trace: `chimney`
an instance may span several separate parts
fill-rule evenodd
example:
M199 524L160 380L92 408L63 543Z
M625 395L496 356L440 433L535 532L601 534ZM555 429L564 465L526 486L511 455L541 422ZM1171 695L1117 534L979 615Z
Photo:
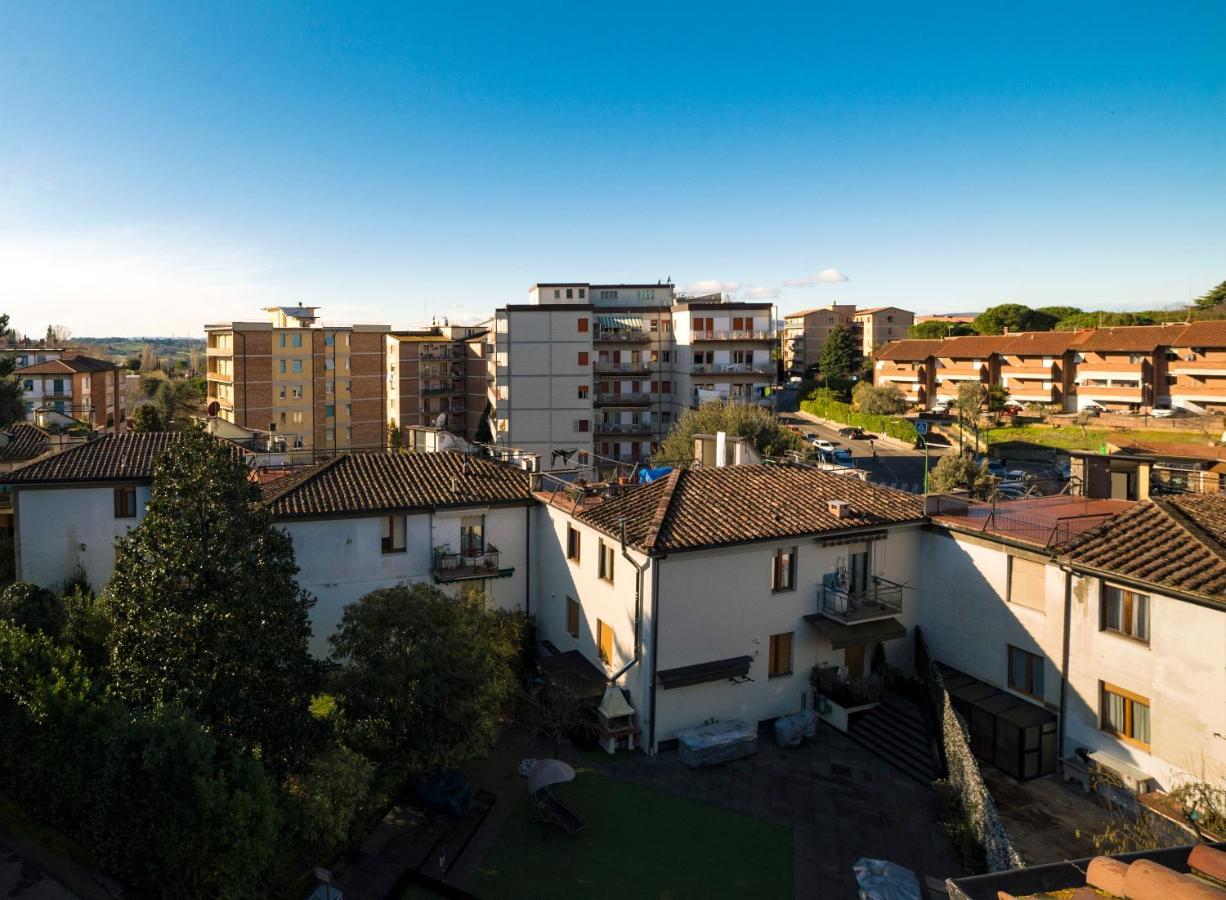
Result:
M853 511L848 501L841 500L827 500L827 506L828 512L838 519L843 519L852 517Z

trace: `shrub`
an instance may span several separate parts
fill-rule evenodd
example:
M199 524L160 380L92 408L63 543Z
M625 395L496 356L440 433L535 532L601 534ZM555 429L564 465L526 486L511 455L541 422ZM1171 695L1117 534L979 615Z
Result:
M915 445L918 440L918 435L912 422L899 417L874 415L854 411L849 404L830 398L829 393L819 390L813 392L812 398L801 402L800 407L802 411L824 419L862 428L872 433L883 434Z
M0 617L30 632L42 632L54 638L59 636L65 624L65 613L62 601L52 592L32 583L17 582L0 591Z
M362 755L340 744L332 744L308 763L304 772L288 778L285 789L294 842L302 856L316 859L328 856L339 847L360 837L358 833L371 807L371 789L375 766Z

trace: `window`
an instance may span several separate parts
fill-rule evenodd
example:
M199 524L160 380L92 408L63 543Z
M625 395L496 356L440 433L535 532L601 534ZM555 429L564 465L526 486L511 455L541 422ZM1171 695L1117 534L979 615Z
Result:
M330 357L325 357L324 363L325 365L325 370L330 371L335 370L335 360Z
M581 419L575 421L575 430L578 432L585 433L589 431L589 420L585 419Z
M589 330L589 320L586 318L579 318L577 321L577 329L579 333L587 333Z
M1149 596L1126 589L1104 584L1102 588L1101 617L1100 629L1104 631L1110 631L1145 643L1149 641Z
M1150 704L1148 699L1105 682L1101 682L1101 729L1122 739L1148 750L1150 745Z
M325 428L325 442L330 443L335 443L335 428Z
M775 552L772 565L772 591L795 590L797 548L780 549Z
M576 529L569 525L567 527L567 538L566 547L567 559L575 562L579 562L581 558L581 533Z
M573 299L573 288L566 288L566 299Z
M278 361L279 365L279 374L285 374L287 370L287 365L286 360L282 359Z
M295 332L292 337L292 346L296 348L302 347L302 334L299 332Z
M1008 682L1010 689L1026 694L1039 699L1043 699L1044 675L1044 658L1008 644L1008 661L1009 669Z
M611 665L613 649L613 632L611 627L606 623L601 620L597 620L598 651L601 661L607 665Z
M768 676L771 678L792 675L792 660L793 632L770 635Z
M485 549L484 538L484 516L479 515L461 517L460 538L461 554L468 556L478 556L484 553Z
M286 347L286 334L282 331L279 335L279 344L282 348Z
M589 395L589 385L577 385L577 399L587 399Z
M331 404L327 404L325 407L325 417L335 417L335 406Z
M618 297L618 292L615 290L600 290L600 300L616 300Z
M286 399L287 395L287 387L283 385L279 388L279 399Z
M1010 556L1007 563L1008 571L1007 602L1033 609L1040 612L1045 612L1045 564L1015 556Z
M324 337L324 346L334 346L335 342L335 333L327 333ZM389 351L389 356L392 356L391 351Z
M561 297L560 289L554 289L553 293L554 299L560 299Z
M576 600L568 596L566 599L566 631L571 637L576 639L579 637L580 621L580 605Z
M114 518L136 518L136 487L121 487L114 490Z
M23 386L25 391L33 391L34 387L34 383L33 379L26 379Z
M577 355L577 366L587 366L589 363L589 354L585 351L579 351Z
M1129 353L1129 364L1136 365L1140 363L1142 359L1142 355L1138 353Z
M382 552L385 554L405 552L406 547L405 538L405 517L397 515L382 517Z
M303 369L302 359L294 359L292 362L291 371L294 373L302 373Z
M614 549L612 545L606 544L602 539L599 543L599 553L598 574L600 578L612 584L614 581Z

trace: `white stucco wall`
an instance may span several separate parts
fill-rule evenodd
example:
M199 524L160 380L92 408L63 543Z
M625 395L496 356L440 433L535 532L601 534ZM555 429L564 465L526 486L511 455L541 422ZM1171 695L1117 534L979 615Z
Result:
M1189 775L1213 781L1226 778L1226 610L1150 592L1150 639L1148 645L1101 629L1101 579L1077 576L1073 580L1070 625L1070 688L1066 708L1065 750L1070 753L1076 746L1102 750L1129 761L1157 779L1161 787L1168 788ZM1149 699L1150 704L1150 752L1099 729L1100 682L1106 682Z
M77 487L31 488L19 487L16 493L17 578L56 590L78 565L84 567L92 588L99 592L110 579L114 569L114 541L139 523L149 502L151 489L148 484L136 485L136 518L115 518L114 491L119 482Z
M381 516L286 521L278 523L293 539L300 586L318 598L311 615L313 628L311 651L321 657L328 652L327 640L339 623L345 606L374 590L419 582L434 584L432 552L435 546L448 545L453 552L459 549L460 520L464 515L485 515L485 542L498 548L500 569L514 568L512 576L438 585L445 591L456 594L467 584L479 584L495 608L523 611L528 597L529 528L527 507L473 508L410 514L406 519L406 550L402 553L382 553L382 520Z

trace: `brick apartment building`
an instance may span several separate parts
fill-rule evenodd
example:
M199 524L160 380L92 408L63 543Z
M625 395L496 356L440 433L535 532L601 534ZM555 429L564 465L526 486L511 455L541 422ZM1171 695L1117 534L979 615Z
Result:
M96 430L113 430L122 426L126 413L120 368L112 362L77 354L72 351L55 351L61 355L17 369L15 374L22 386L27 420L34 421L64 417L77 420Z

